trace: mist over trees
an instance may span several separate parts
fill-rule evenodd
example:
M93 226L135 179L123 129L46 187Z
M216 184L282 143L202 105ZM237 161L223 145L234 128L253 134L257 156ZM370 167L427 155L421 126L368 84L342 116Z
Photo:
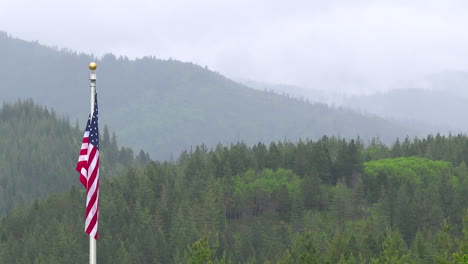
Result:
M391 118L402 120L418 120L439 127L445 131L450 131L454 132L465 131L468 129L468 121L466 114L468 110L468 94L466 90L468 89L468 73L460 73L446 74L452 77L447 80L441 76L436 79L431 79L430 84L426 89L416 88L399 89L365 96L352 96L343 101L343 105L363 112L372 113L382 117Z
M251 146L259 141L296 140L303 138L317 139L324 135L334 135L349 138L359 136L366 141L377 136L389 144L397 137L421 135L435 130L423 125L402 124L372 116L366 116L347 110L330 107L324 104L307 102L267 92L254 90L234 82L216 73L199 66L170 59L166 60L149 57L133 60L108 54L99 59L85 54L41 46L37 43L10 38L5 32L0 37L0 77L4 81L0 89L4 100L14 101L20 98L32 98L36 102L52 108L59 114L67 114L71 121L86 116L89 110L88 104L89 88L87 64L94 59L98 62L97 84L102 112L100 119L102 124L107 124L123 143L135 150L144 149L155 159L169 159L171 155L176 156L182 151L198 144L205 144L212 148L218 143L228 144L232 142L243 141Z

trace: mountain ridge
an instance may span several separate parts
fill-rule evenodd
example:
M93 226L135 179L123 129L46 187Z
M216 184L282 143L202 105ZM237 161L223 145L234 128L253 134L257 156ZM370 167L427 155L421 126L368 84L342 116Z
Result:
M71 119L82 118L87 115L89 87L87 65L91 61L98 62L97 81L101 113L100 117L101 123L109 125L110 130L116 132L120 142L137 150L144 148L154 159L168 159L171 154L175 155L193 145L205 144L209 147L213 147L218 143L230 143L243 141L251 145L261 141L294 140L301 138L317 139L324 135L336 135L349 138L359 136L367 140L377 136L388 143L397 137L421 135L434 131L416 126L410 127L394 122L375 117L364 116L351 111L327 106L323 104L312 104L267 92L258 91L239 84L219 74L192 63L173 60L161 60L151 56L133 60L108 54L99 59L85 54L45 47L35 43L10 38L6 33L0 37L0 56L5 59L0 62L0 78L6 80L0 90L4 95L3 100L15 100L19 98L33 98L35 102L54 108L59 113L66 113Z

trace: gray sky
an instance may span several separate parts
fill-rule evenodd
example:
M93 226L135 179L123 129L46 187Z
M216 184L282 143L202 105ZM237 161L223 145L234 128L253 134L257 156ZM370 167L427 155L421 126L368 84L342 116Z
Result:
M311 87L353 91L383 89L389 82L444 70L468 70L468 0L395 0L346 0L310 1L242 0L231 1L209 0L186 1L176 0L167 1L149 0L85 0L75 1L53 0L0 0L0 29L22 39L37 40L43 44L76 50L101 56L107 52L132 58L151 55L161 58L172 58L196 63L235 78L240 77L275 83L288 83Z

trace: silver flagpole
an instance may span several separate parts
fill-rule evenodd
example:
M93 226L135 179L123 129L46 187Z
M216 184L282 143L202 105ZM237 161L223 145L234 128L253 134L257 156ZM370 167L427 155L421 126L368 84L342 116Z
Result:
M92 118L94 110L95 97L96 91L96 75L94 71L96 69L97 65L94 61L89 64L89 68L91 71L90 77L91 87L91 107L90 118ZM89 263L92 264L96 264L96 240L91 236L89 236Z

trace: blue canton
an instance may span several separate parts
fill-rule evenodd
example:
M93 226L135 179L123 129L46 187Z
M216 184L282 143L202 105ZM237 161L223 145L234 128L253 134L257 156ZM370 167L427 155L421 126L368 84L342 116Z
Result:
M91 119L92 124L90 124L90 120L88 119L86 131L87 129L89 132L89 142L94 146L99 149L99 138L98 119L98 109L97 94L95 94L94 113L93 111L92 121Z

